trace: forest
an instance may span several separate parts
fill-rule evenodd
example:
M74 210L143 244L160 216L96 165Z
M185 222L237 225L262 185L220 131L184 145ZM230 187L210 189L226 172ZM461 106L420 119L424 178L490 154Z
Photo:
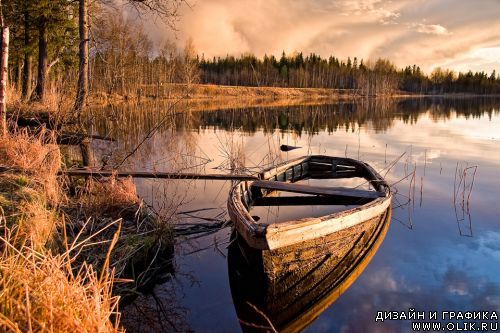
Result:
M77 96L75 106L80 109L85 105L87 95L141 95L146 91L154 91L153 96L168 95L168 84L175 83L241 86L347 89L364 96L404 92L419 94L469 93L474 94L500 94L500 77L495 73L475 72L458 73L446 69L436 68L429 74L424 73L417 64L400 68L387 59L367 60L356 58L340 59L334 56L325 58L313 53L308 55L298 52L290 54L283 53L278 57L267 55L259 58L252 54L207 58L202 54L198 54L192 40L188 39L183 48L179 48L173 39L157 45L153 42L144 29L142 21L148 17L159 17L169 24L173 24L177 8L182 1L138 1L130 0L121 7L106 1L97 2L56 0L30 1L12 0L3 4L2 8L5 24L10 27L9 81L14 94L24 101L43 100L48 91L69 96Z
M157 56L153 56L153 45L143 30L141 22L142 15L159 20L170 27L177 16L177 10L184 0L129 0L118 2L105 0L95 1L81 0L77 1L57 0L12 0L0 2L2 26L10 29L10 39L8 72L10 96L27 102L42 101L50 94L69 96L76 94L75 110L80 112L87 103L87 96L91 93L104 92L126 94L126 90L134 88L152 81L151 73L153 69L164 68L165 61L171 61L163 46ZM170 81L169 74L161 73L161 79Z

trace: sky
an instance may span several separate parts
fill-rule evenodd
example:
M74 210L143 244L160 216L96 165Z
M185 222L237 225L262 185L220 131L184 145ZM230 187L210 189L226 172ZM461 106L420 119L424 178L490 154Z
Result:
M342 59L357 57L365 60L375 60L380 57L387 58L399 66L418 64L428 73L437 67L448 68L458 71L485 71L489 73L494 69L500 70L500 0L305 0L188 0L190 5L183 8L175 33L157 22L149 21L146 28L156 42L169 38L182 46L187 38L191 37L198 52L206 57L253 53L260 57L266 54L281 55L282 50L289 54L295 52L316 53L326 57L333 55Z

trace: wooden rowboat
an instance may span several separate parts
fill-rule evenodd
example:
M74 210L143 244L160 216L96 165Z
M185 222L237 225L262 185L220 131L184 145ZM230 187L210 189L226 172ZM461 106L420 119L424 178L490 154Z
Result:
M261 250L274 250L288 247L304 242L322 238L334 233L383 216L390 207L392 197L390 189L384 179L371 167L365 163L354 159L316 155L302 157L263 171L259 175L259 180L253 180L237 182L230 191L228 202L228 211L238 233L250 247ZM312 217L306 217L295 220L274 222L262 221L252 216L250 211L253 207L262 205L267 206L276 206L298 205L323 205L342 206L346 208L320 216ZM321 180L324 184L329 180L344 180L360 177L369 188L365 189L334 186L313 186L303 182L310 180ZM295 193L301 196L275 196L277 191L284 193Z

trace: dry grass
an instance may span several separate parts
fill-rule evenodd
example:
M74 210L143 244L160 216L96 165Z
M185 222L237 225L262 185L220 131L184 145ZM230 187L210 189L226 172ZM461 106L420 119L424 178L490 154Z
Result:
M172 231L169 224L155 217L146 207L137 195L135 186L131 179L118 179L114 177L101 181L86 181L78 189L76 196L70 197L58 180L57 174L61 166L61 153L55 142L55 132L42 128L36 131L18 130L4 138L0 138L0 224L0 235L0 331L14 332L37 331L60 332L119 332L118 298L111 296L121 293L113 284L113 279L124 276L135 278L136 287L148 281L148 272L155 270L153 263L172 243ZM56 98L51 102L47 98L41 106L48 112L55 109Z
M246 154L243 145L242 141L237 141L238 137L233 134L225 135L225 137L221 137L217 136L218 142L219 143L218 148L220 155L223 159L223 162L215 168L221 170L231 172L238 174L244 174L249 172L245 167L245 162Z
M22 173L28 175L31 180L30 185L31 186L47 195L47 199L53 204L58 204L60 197L60 192L56 177L58 171L61 165L61 158L60 151L57 145L44 143L48 137L52 137L52 142L55 142L54 133L43 130L36 136L30 135L27 131L23 130L6 137L0 139L0 165L5 167L17 169Z
M115 271L115 277L134 279L134 285L127 285L127 289L133 289L142 285L151 277L149 269L154 266L158 255L170 249L173 244L173 233L170 224L152 213L137 195L135 185L131 178L117 179L115 176L99 180L87 180L85 184L77 190L77 195L63 207L67 221L68 239L72 240L79 237L91 239L93 246L87 246L81 250L81 258L85 258L86 262L98 267L102 266L106 258L106 248L111 238L116 234L118 238L115 246L109 257L110 265ZM120 219L120 225L111 222Z
M119 332L118 319L118 298L111 295L113 280L108 272L99 276L91 265L82 265L75 274L71 264L75 259L69 256L70 250L60 255L53 255L49 252L42 250L38 251L29 246L17 246L10 240L7 232L7 238L0 236L0 332Z
M141 207L142 203L136 192L136 188L131 177L120 179L113 177L101 181L91 180L87 182L82 194L79 198L78 203L81 209L81 213L83 213L86 219L96 215L96 212L99 212L98 216L111 217L133 218Z
M23 244L26 240L34 249L39 249L47 245L51 241L58 218L54 209L61 201L61 191L56 178L61 162L61 158L58 147L53 144L43 144L47 133L41 133L38 137L30 136L25 130L4 138L0 138L0 166L14 169L12 172L3 173L0 178L0 203L6 218L6 227L15 229L16 240Z
M116 94L109 95L105 93L95 93L90 96L89 100L92 105L105 105L112 104L129 103L133 104L149 100L181 99L190 104L198 105L207 103L215 106L220 105L230 104L234 107L236 105L253 105L258 104L285 105L297 103L301 104L306 103L323 102L327 100L334 100L361 97L354 90L342 89L310 88L257 87L243 86L227 86L208 84L194 84L190 85L189 98L186 99L186 85L173 83L165 85L165 89L169 92L156 97L156 85L146 86L142 86L143 95L140 99L136 96L132 94L124 96Z
M56 82L50 84L46 91L45 96L43 100L23 100L20 92L12 87L9 90L9 94L7 97L8 106L7 104L8 116L13 123L16 124L19 118L38 120L40 124L54 129L71 118L72 114L71 112L74 100L72 94L64 89L64 83Z
M14 85L10 83L7 88L6 91L7 92L6 99L10 105L10 103L19 103L21 100L21 91L17 89L18 88Z
M1 233L0 242L0 332L119 332L117 308L118 298L112 296L113 280L113 272L109 270L109 260L104 260L99 275L94 267L78 260L77 255L90 241L86 240L68 245L66 235L58 235L57 230L66 230L57 209L64 200L56 176L61 164L60 152L56 144L46 144L54 134L43 130L35 137L24 130L0 139L0 165L11 170L0 174L0 229ZM54 255L56 240L60 245L59 250L62 254ZM111 241L111 247L117 242Z
M19 212L19 216L11 223L11 227L16 230L16 237L17 243L22 243L26 242L36 249L41 249L47 247L51 247L54 240L54 233L59 221L59 215L53 210L48 208L43 198L38 195L34 195L29 199L24 198L18 202L19 204L17 208Z

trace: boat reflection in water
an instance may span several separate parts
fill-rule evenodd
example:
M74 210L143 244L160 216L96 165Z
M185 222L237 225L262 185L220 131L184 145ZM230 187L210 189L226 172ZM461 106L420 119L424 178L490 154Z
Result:
M391 219L391 208L389 207L384 214L369 220L318 239L312 240L273 250L258 250L249 246L237 232L233 233L233 239L228 252L228 266L231 293L241 327L244 332L299 332L310 324L357 279L374 255L385 236Z

